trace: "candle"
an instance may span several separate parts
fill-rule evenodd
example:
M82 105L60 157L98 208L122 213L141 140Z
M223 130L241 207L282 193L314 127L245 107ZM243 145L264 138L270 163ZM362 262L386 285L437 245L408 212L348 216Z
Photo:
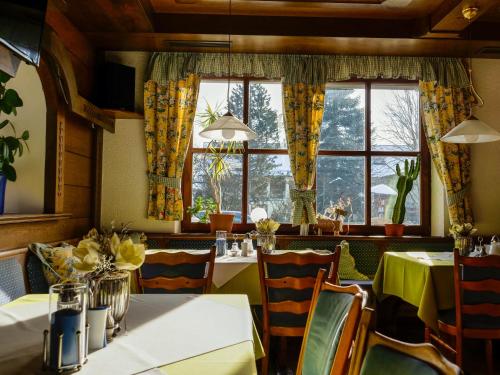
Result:
M80 331L81 327L82 312L72 309L64 309L54 312L51 317L50 336L50 366L53 370L58 368L58 354L60 349L59 344L59 335L63 333L62 342L62 358L61 365L64 366L75 365L79 363L79 353L77 341L77 332ZM84 332L81 332L80 338L84 336Z

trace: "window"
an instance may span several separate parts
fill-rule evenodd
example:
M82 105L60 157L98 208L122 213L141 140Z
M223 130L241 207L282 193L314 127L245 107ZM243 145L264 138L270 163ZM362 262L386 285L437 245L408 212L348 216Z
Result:
M421 173L407 199L405 224L411 226L406 233L423 234L428 232L428 215L420 215L425 209L428 213L428 185L429 163L428 152L425 141L421 139L419 111L419 93L417 84L408 84L380 83L375 81L331 84L327 88L317 167L317 211L322 214L331 204L336 202L341 198L352 202L352 214L349 221L351 233L381 233L383 224L391 222L393 203L397 194L395 166L406 159L415 160L420 155L422 164Z
M292 204L289 197L289 191L293 181L290 170L283 120L281 83L277 82L246 80L232 81L230 89L230 110L237 117L249 125L257 134L257 138L243 145L242 152L230 157L231 173L222 186L222 210L235 214L236 229L244 229L245 225L251 224L250 212L257 207L263 207L273 219L283 223L291 222ZM184 184L184 197L189 199L188 203L200 196L212 196L208 176L205 171L210 159L210 154L206 152L208 141L198 135L203 127L203 119L209 110L222 114L227 111L226 97L227 93L227 80L204 80L201 82L194 125L192 146L187 157L185 172L191 179L191 190ZM200 229L197 216L183 221L183 229Z
M317 210L320 214L340 198L352 200L352 214L349 221L351 233L383 233L383 223L390 222L392 203L395 197L396 176L394 172L396 164L420 156L422 160L421 174L407 200L405 224L410 225L406 232L410 234L428 234L429 216L420 214L429 207L428 191L429 159L425 142L421 139L418 88L416 84L408 83L401 84L363 81L328 85L325 97L325 108L321 132L316 175ZM235 230L252 230L250 212L254 207L263 207L272 218L282 223L290 223L292 208L289 191L293 186L293 180L290 170L283 119L281 83L244 79L232 81L230 89L230 111L257 132L257 139L244 144L241 153L230 157L231 175L222 185L223 211L235 213ZM200 87L193 134L193 141L187 156L183 187L185 204L189 205L197 196L211 196L209 180L205 170L210 160L210 154L206 152L207 140L199 136L204 116L210 111L225 113L227 80L203 80ZM204 230L198 218L185 216L183 230ZM281 230L291 230L291 225L282 225Z

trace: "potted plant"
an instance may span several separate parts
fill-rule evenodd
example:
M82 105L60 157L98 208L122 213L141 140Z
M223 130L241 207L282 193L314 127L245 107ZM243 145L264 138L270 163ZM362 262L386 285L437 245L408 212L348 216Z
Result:
M401 169L398 163L396 166L397 182L396 187L398 193L394 205L392 216L392 224L385 224L385 234L388 236L402 236L404 232L404 221L406 210L405 206L407 197L413 186L413 182L417 179L420 171L420 158L417 158L416 163L413 159L410 163L407 158L404 162L404 174Z
M221 142L212 140L208 145L205 155L206 159L206 167L205 172L208 176L215 203L215 212L209 214L211 234L219 230L223 230L231 233L233 224L234 214L223 213L222 208L222 182L231 175L231 165L229 161L230 156L241 152L241 145L235 141ZM214 110L207 102L207 108L201 115L202 120L201 124L205 127L214 123L221 115L218 107Z
M17 156L23 156L24 147L29 148L26 142L29 138L29 133L26 129L19 138L14 126L9 119L0 120L0 131L9 125L13 131L13 135L8 136L0 135L0 215L4 213L4 205L6 184L7 180L16 182L17 176L16 169L12 166ZM15 90L6 88L6 83L10 80L10 76L0 70L0 115L3 113L7 115L17 115L17 108L22 106L23 102Z
M197 219L201 223L205 224L209 223L209 215L210 215L216 212L216 204L214 200L210 197L206 198L201 196L197 196L194 202L194 206L189 206L186 211L193 217Z

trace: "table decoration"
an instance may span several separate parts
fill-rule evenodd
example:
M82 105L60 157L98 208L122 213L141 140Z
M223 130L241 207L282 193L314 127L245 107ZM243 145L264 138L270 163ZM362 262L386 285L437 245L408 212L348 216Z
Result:
M87 297L87 285L80 283L68 283L64 284L56 284L50 287L49 292L49 316L50 329L44 331L43 367L60 372L68 370L78 370L86 361L88 350L88 326L86 321Z
M473 227L472 223L464 223L462 224L454 224L450 227L449 231L455 241L455 248L458 248L461 256L464 256L468 254L472 247L473 242L471 236L478 230Z
M325 210L323 215L318 215L318 235L323 231L327 232L325 233L333 232L334 236L339 236L343 229L343 225L345 217L349 218L352 213L352 204L350 196L344 199L341 195L336 203L330 202L330 204Z
M262 247L263 251L272 251L275 247L276 239L275 232L280 228L280 224L269 218L259 220L255 223L257 231L257 245Z
M129 306L130 292L130 271L134 271L142 265L145 259L145 248L143 244L135 244L128 235L127 228L123 227L120 234L112 231L100 233L94 228L89 232L73 251L73 255L75 258L74 267L76 271L83 275L83 280L86 280L89 286L90 308L105 305L110 306L110 311L115 323L114 336L120 331L120 323L127 312Z

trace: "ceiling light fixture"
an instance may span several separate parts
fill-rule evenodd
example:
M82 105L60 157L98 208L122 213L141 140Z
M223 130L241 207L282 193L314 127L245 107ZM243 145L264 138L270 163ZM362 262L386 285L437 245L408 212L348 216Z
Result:
M238 142L251 140L256 138L256 133L236 117L230 112L230 94L231 72L231 25L232 5L231 0L229 0L228 45L229 43L228 54L228 75L227 98L227 105L228 111L225 115L220 117L212 124L208 126L199 133L200 136L216 141L236 141Z
M467 118L440 139L442 142L453 143L482 143L498 141L500 140L500 132L499 132L472 115L472 107L471 112ZM470 90L476 101L476 105L480 107L484 105L484 101L474 88L472 80L472 57L470 54L468 63L469 81ZM471 20L476 17L480 8L473 6L463 8L462 13L463 17L468 21L470 27ZM469 29L469 42L471 39L471 33Z

